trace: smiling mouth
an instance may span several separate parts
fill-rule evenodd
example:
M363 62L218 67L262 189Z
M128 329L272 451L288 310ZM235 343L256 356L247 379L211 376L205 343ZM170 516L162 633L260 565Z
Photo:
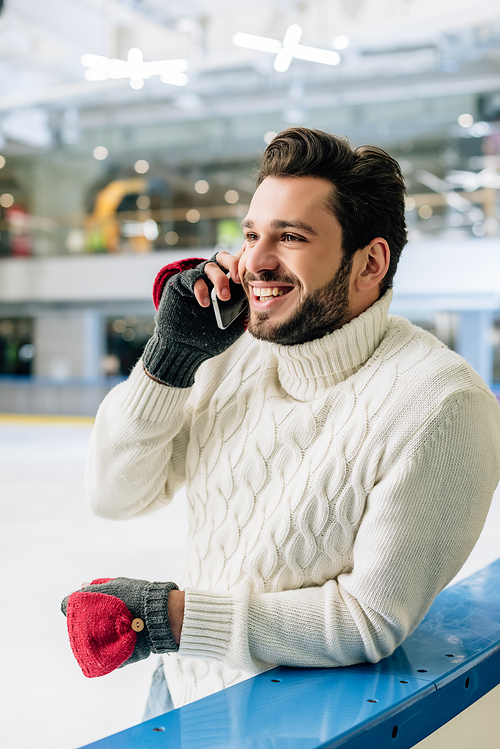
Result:
M275 297L283 296L292 291L293 287L285 287L282 286L278 287L270 287L262 288L252 287L252 293L254 298L260 302L264 302L269 301Z

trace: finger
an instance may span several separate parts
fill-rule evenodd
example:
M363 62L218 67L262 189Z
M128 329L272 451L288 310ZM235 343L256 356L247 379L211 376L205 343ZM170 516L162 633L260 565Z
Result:
M246 239L237 253L234 257L236 261L240 261L239 260L245 251L246 249L247 244Z
M202 307L206 307L210 306L210 301L208 289L207 285L203 279L198 279L195 283L193 289L195 297L198 302Z
M90 586L92 584L89 582L85 582L81 584L81 589L83 589Z
M239 254L234 256L225 251L221 251L216 255L217 263L225 268L230 272L232 280L237 283L241 283L238 271Z
M205 273L213 284L218 298L222 300L226 300L230 298L230 293L229 280L223 269L214 263L212 262L205 265Z

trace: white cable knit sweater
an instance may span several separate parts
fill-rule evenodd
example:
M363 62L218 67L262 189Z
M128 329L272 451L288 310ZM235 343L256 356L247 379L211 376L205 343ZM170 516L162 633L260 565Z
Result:
M87 466L87 488L95 512L109 518L125 518L150 512L169 503L176 489L186 482L189 507L188 561L181 587L186 587L186 608L179 653L164 658L167 678L176 707L268 668L272 664L319 667L340 666L368 660L374 662L391 653L419 623L436 595L457 574L480 534L500 472L500 412L496 401L479 376L459 357L430 335L399 317L388 317L390 292L342 329L310 343L289 347L254 340L248 333L223 354L201 365L193 388L183 390L161 385L145 375L140 362L127 381L112 390L101 406L91 442ZM168 569L158 575L168 580Z

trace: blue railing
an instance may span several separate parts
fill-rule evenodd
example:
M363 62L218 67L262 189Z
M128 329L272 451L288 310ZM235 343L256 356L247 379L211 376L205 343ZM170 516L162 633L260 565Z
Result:
M205 698L87 746L99 749L146 749L174 747L185 749L262 749L266 748L293 749L364 749L375 747L409 748L448 722L500 683L500 560L441 593L419 626L392 655L376 664L364 664L338 669L296 669L279 667Z

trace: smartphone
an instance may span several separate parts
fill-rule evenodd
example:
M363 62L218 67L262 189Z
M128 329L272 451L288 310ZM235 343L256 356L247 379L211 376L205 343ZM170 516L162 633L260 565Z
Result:
M248 300L242 285L234 282L231 278L229 272L226 274L229 279L230 293L230 297L227 301L223 301L218 298L216 294L215 288L212 289L211 296L214 312L218 327L221 329L226 329L241 315L248 310Z

